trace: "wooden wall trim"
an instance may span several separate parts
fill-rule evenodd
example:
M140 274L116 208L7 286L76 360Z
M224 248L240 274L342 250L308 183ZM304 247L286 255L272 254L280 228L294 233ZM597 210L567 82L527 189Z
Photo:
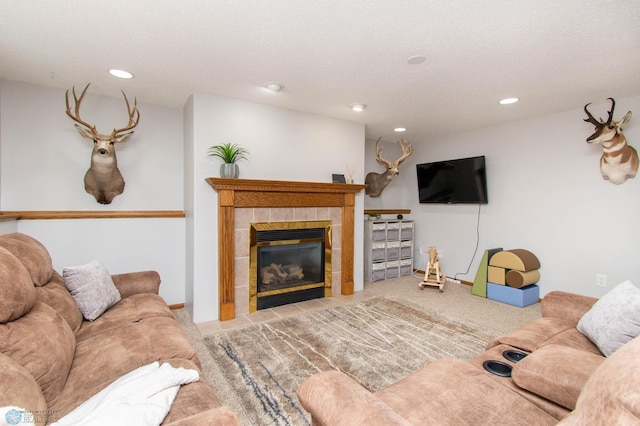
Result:
M63 211L6 211L0 212L0 218L5 217L10 217L19 220L48 220L71 219L102 219L125 218L185 218L185 213L181 210L153 210L131 211Z
M408 209L365 209L363 214L410 214L412 210Z

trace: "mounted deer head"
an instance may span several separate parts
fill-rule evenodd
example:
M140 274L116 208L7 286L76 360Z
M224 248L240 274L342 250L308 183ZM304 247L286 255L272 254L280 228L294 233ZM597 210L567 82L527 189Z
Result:
M117 166L117 161L114 143L125 142L135 133L131 130L137 126L140 116L137 106L137 99L134 99L134 106L132 110L125 93L123 93L128 112L129 120L127 125L119 129L115 129L109 134L101 134L97 132L96 126L92 125L81 119L79 111L82 100L90 84L89 82L78 98L74 86L72 90L75 103L74 113L71 112L71 107L69 103L69 89L65 94L66 107L66 115L81 125L75 124L76 129L84 137L94 141L90 167L86 172L84 180L86 192L93 195L99 204L110 204L115 197L124 191L125 182Z
M384 166L387 170L383 173L378 173L372 172L368 173L365 179L366 186L365 193L371 197L378 197L395 176L399 174L398 168L401 163L412 154L412 146L410 142L403 139L397 141L402 150L402 156L396 160L393 164L389 161L384 159L381 155L382 148L379 148L378 144L381 138L376 141L376 156L378 164Z
M612 98L608 98L611 102L611 107L608 113L608 118L606 123L601 117L599 121L595 119L587 109L590 103L584 106L584 110L588 117L583 121L592 123L596 129L594 133L585 140L589 143L601 143L603 150L603 154L600 161L601 172L604 179L616 184L622 184L629 178L635 177L637 173L639 164L638 155L635 149L626 143L626 139L622 131L622 127L630 121L632 114L630 110L619 122L613 121L613 115L615 107L615 100Z

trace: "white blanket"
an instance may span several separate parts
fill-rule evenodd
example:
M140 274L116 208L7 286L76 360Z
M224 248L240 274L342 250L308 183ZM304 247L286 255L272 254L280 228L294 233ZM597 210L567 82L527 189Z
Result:
M196 370L181 368L176 368L167 363L160 365L158 361L134 370L118 379L52 425L61 426L92 425L159 425L167 414L179 389L180 385L198 381L200 376Z

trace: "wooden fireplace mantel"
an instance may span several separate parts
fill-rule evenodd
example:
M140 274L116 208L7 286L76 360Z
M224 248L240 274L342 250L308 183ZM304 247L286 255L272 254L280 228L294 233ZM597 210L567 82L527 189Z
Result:
M235 318L234 263L234 209L247 207L256 208L285 207L342 207L342 229L341 294L349 295L354 293L353 273L354 263L354 216L355 194L364 189L366 185L356 184L326 183L287 181L216 178L210 177L205 180L218 192L218 250L219 272L219 320L227 320Z

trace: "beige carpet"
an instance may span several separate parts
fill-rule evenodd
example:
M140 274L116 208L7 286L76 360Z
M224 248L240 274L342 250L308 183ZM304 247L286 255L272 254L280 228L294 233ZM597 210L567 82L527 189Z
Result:
M489 339L514 329L540 316L540 308L538 304L523 309L470 295L470 286L448 283L442 293L435 289L419 290L415 276L375 283L365 283L365 289L351 302L338 307L311 312L294 317L202 336L184 310L174 311L175 315L196 348L203 365L203 376L213 387L222 404L230 406L238 415L243 424L307 424L309 417L298 404L294 391L302 380L317 371L333 368L345 371L371 390L376 390L409 374L435 358L450 356L464 359L481 352ZM309 321L322 324L317 337L308 335ZM385 314L386 307L391 314Z

